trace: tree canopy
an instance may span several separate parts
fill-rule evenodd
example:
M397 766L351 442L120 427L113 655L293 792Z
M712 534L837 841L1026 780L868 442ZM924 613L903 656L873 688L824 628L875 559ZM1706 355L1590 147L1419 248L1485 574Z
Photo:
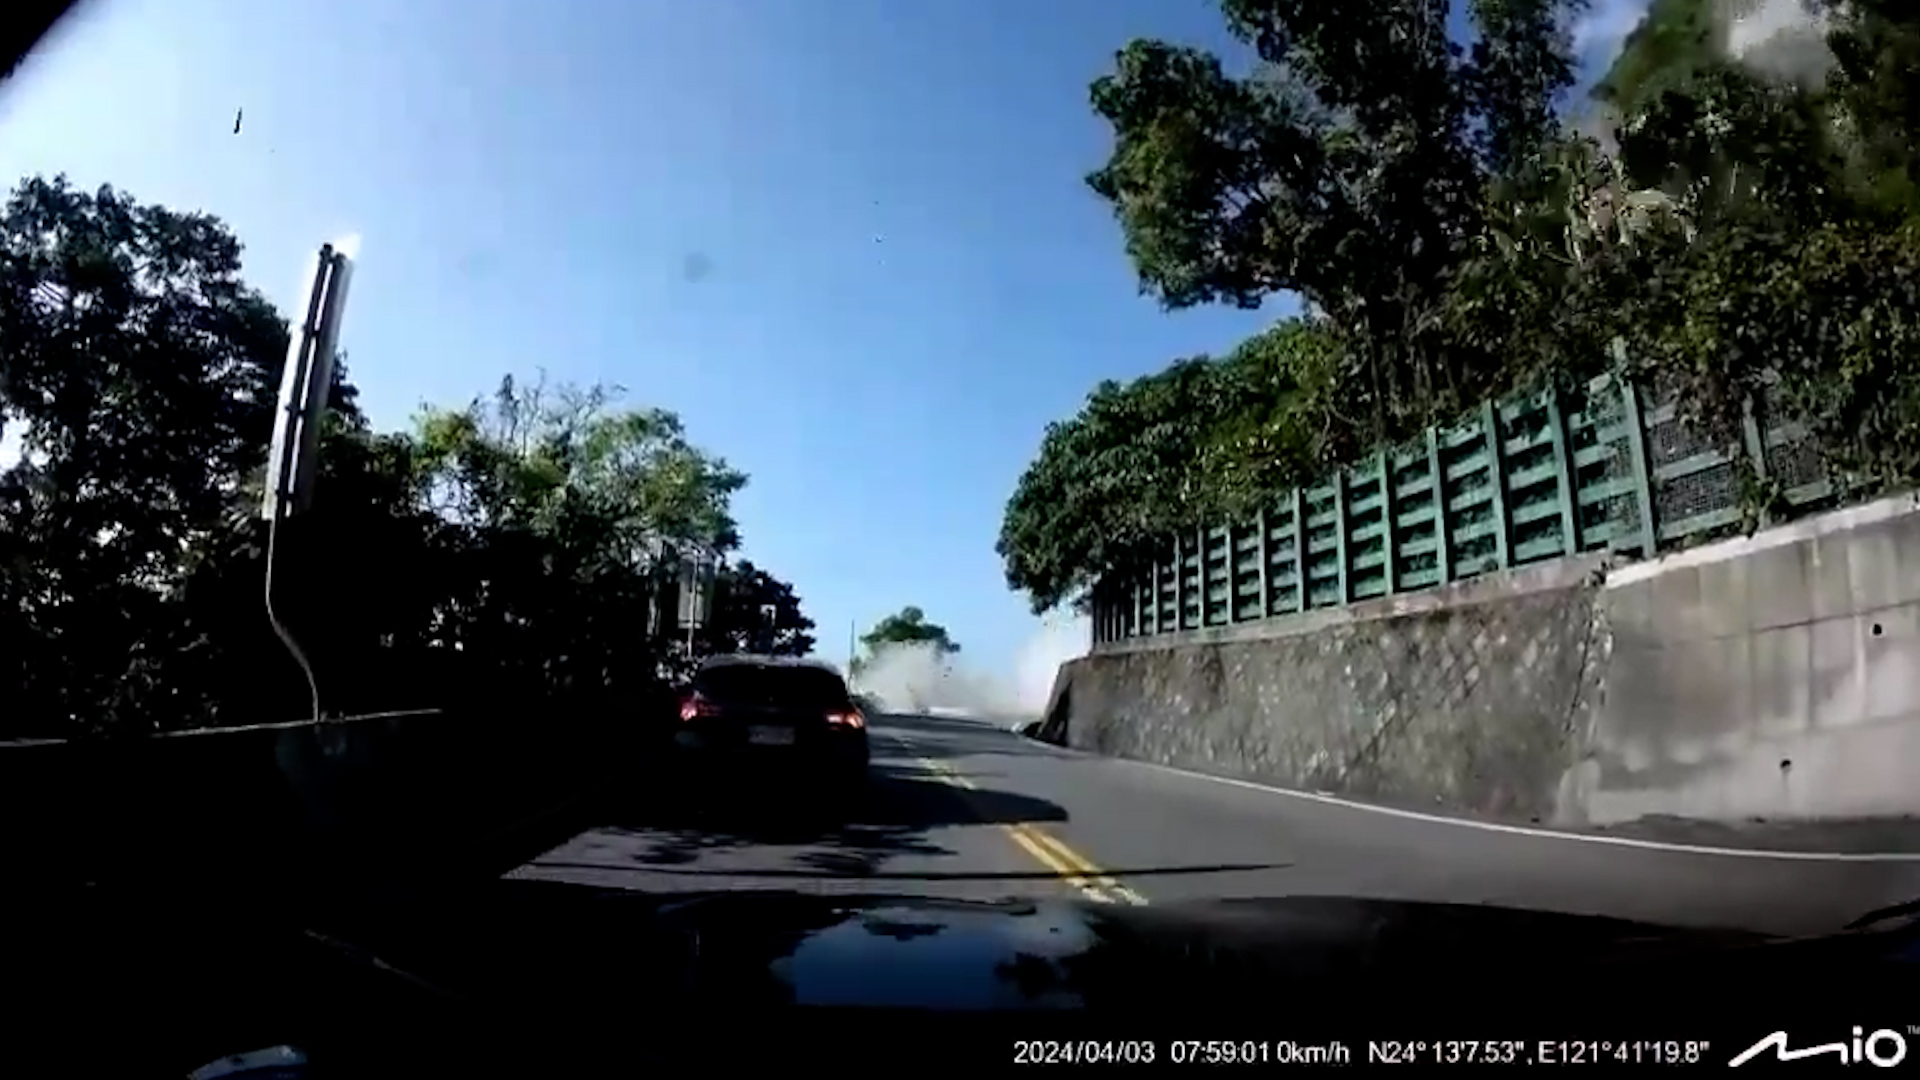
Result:
M1250 505L1262 494L1303 477L1313 464L1353 438L1348 425L1312 390L1332 376L1330 333L1305 321L1290 321L1249 341L1225 358L1193 357L1127 384L1107 380L1096 387L1077 416L1049 426L1038 458L1022 478L1005 514L998 549L1006 562L1009 581L1030 591L1037 613L1084 594L1102 568L1126 566L1152 544L1227 507Z
M1448 4L1426 0L1364 0L1335 6L1300 0L1226 0L1220 5L1232 35L1253 49L1262 63L1248 75L1230 75L1221 59L1192 48L1137 40L1118 53L1114 71L1091 86L1092 106L1114 131L1114 152L1087 182L1114 210L1143 290L1173 309L1218 301L1250 307L1281 291L1303 298L1337 331L1356 366L1354 411L1383 427L1409 402L1423 420L1434 394L1482 391L1471 356L1420 347L1419 339L1481 230L1491 181L1518 183L1554 129L1555 106L1574 78L1564 26L1574 0L1475 0L1467 6L1479 40L1465 49L1447 34Z
M929 646L940 655L945 656L960 652L960 645L952 640L947 629L941 625L929 622L920 608L909 605L879 621L860 641L867 649L871 657L890 647L920 645Z
M793 587L744 560L725 568L719 576L714 607L705 632L708 653L740 652L757 654L802 656L810 654L816 645L814 620L805 615Z
M266 531L257 511L288 327L241 275L241 244L216 217L142 204L111 187L87 194L59 178L23 180L0 213L0 434L19 447L17 460L0 462L0 737L98 735L300 718L308 707L303 677L266 625ZM323 710L331 714L497 700L501 694L631 704L671 667L691 660L668 599L681 557L722 560L720 601L692 654L723 650L806 653L812 628L791 585L734 556L741 540L730 502L748 478L693 442L673 412L621 404L621 390L509 379L459 408L426 408L407 431L374 431L343 361L336 370L312 514L283 523L275 580L276 607L318 670Z
M1582 382L1613 367L1624 346L1626 375L1678 396L1690 421L1730 438L1743 408L1757 398L1808 423L1832 462L1869 487L1912 482L1920 431L1913 393L1914 331L1894 314L1908 302L1920 217L1914 155L1920 124L1909 73L1920 52L1920 11L1894 0L1818 6L1807 41L1820 57L1738 50L1708 0L1659 0L1595 91L1609 121L1598 131L1572 108L1574 0L1465 0L1470 35L1450 36L1444 0L1220 0L1226 27L1257 61L1244 71L1205 51L1148 39L1127 44L1090 90L1091 109L1112 128L1111 152L1086 183L1112 209L1142 290L1171 310L1209 303L1251 307L1282 293L1305 307L1222 358L1190 357L1130 384L1100 383L1075 417L1051 425L1009 501L998 544L1009 580L1039 611L1086 598L1093 581L1137 564L1178 532L1244 515L1284 490L1517 388Z

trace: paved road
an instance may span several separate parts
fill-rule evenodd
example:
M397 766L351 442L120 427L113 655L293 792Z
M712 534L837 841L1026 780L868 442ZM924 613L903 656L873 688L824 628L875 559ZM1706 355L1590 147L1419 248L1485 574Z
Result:
M1328 894L1493 903L1640 918L1676 924L1737 926L1788 933L1828 931L1870 908L1920 896L1920 855L1897 860L1794 858L1665 849L1521 831L1501 831L1314 800L1045 746L982 723L947 717L877 717L873 731L876 783L866 804L837 821L796 813L794 804L648 800L637 790L621 811L519 869L512 875L654 890L780 888L976 897L1083 895L1110 902L1164 904L1193 898Z

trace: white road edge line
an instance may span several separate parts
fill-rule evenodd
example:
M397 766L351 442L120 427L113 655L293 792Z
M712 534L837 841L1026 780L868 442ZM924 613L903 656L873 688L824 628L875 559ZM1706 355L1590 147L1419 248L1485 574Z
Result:
M1269 794L1412 821L1548 840L1594 844L1669 853L1780 861L1868 864L1920 864L1920 852L1852 852L1830 853L1754 848L1738 848L1670 842L1481 821L1372 804L1322 792L1308 792L1128 758L1111 757L1049 743L1040 744L1066 755L1094 761L1107 761ZM1021 741L1036 742L1012 732L1002 732Z
M1909 863L1920 865L1920 852L1882 852L1828 853L1756 848L1752 849L1658 841L1480 821L1371 804L1326 793L1294 790L1247 780L1212 775L1156 763L1075 752L1079 755L1275 795L1392 817L1454 827L1544 839L1586 843L1685 854L1803 862L1868 863Z
M1872 864L1920 864L1920 852L1852 852L1830 853L1754 848L1739 848L1679 843L1480 821L1399 808L1381 806L1322 792L1308 792L1236 778L1219 776L1168 765L1128 758L1111 757L1046 742L1048 748L1073 757L1126 765L1273 795L1391 817L1474 830L1536 838L1685 854L1782 861Z

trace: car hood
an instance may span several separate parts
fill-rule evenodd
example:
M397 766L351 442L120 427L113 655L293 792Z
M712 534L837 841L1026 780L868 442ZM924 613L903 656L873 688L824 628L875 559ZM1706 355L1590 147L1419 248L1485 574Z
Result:
M1498 973L1515 984L1547 976L1564 985L1569 972L1661 967L1680 972L1705 961L1724 975L1729 957L1755 956L1776 941L1754 933L1665 927L1601 917L1491 907L1328 896L1194 902L1140 907L1067 901L973 902L897 896L828 896L766 891L661 896L538 882L515 882L486 902L390 922L367 941L383 958L440 985L489 998L523 998L531 986L548 1002L572 1008L682 1007L707 1002L730 1006L910 1007L941 1011L1192 1008L1256 984L1278 994L1297 987L1322 992L1444 979L1455 986L1464 973Z
M731 1019L735 1050L792 1055L796 1039L870 1038L875 1030L936 1036L953 1017L1001 1016L1029 1038L1044 1032L1145 1030L1178 1018L1192 1031L1238 1031L1221 1018L1425 1016L1449 1001L1508 1019L1531 1007L1564 1020L1594 1015L1694 1016L1703 1001L1777 1005L1783 987L1817 987L1828 1000L1848 988L1911 987L1915 937L1910 929L1783 941L1749 933L1663 927L1592 916L1359 897L1310 896L1129 906L1054 900L992 902L758 891L664 895L510 879L490 886L316 908L298 922L287 913L144 896L139 904L80 896L63 911L28 912L4 953L17 983L33 987L15 1027L35 1053L64 1054L72 1015L141 1016L166 1037L153 1045L126 1043L125 1053L193 1065L239 1049L284 1043L342 1051L342 1038L374 1051L393 1043L487 1060L497 1047L527 1049L555 1076L552 1055L711 1059L718 1044L691 1035ZM997 1047L981 1035L963 1046ZM432 1069L378 1075L440 1075Z

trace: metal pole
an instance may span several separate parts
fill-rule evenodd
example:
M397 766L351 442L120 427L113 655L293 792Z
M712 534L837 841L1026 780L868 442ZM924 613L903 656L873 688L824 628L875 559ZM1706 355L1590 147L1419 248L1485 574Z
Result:
M695 643L695 630L698 618L700 595L700 574L702 567L697 557L692 565L693 569L687 580L688 596L686 604L687 620L687 652L689 660L693 658Z
M268 621L307 678L313 722L319 724L324 717L316 671L275 608L275 585L279 530L283 520L310 510L322 432L327 412L339 333L352 266L352 259L329 244L321 247L310 281L305 321L292 328L269 451L261 511L268 530L263 596Z

